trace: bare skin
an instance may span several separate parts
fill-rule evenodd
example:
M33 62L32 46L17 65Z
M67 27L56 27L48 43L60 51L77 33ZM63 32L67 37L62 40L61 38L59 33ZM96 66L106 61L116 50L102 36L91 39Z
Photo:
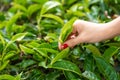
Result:
M113 38L114 37L120 35L120 17L117 18L110 22L101 24L97 23L90 22L81 20L76 20L73 25L73 30L71 34L68 38L64 43L65 44L66 44L70 47L72 48L73 47L78 44L83 43L93 43L102 41ZM64 49L61 47L63 44L59 43L59 46L58 46L60 50ZM71 37L72 35L72 39Z

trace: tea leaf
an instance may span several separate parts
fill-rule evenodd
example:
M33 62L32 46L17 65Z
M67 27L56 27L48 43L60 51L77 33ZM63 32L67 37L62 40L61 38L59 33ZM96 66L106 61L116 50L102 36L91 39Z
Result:
M104 44L105 45L111 46L120 47L120 42L115 42L113 43L114 42L110 43Z
M56 1L49 1L44 4L43 5L41 10L41 14L43 14L47 12L49 10L55 7L60 5L60 3Z
M20 64L21 68L25 68L24 69L36 63L34 60L27 59L29 60L23 60Z
M94 59L93 60L93 56L94 55L90 54L85 58L84 63L84 68L86 71L90 71L93 72L94 71L96 66L94 65L96 65Z
M93 55L97 56L101 56L101 54L99 50L100 49L98 49L94 46L90 44L91 45L84 46L87 48L93 53Z
M20 45L20 49L26 54L33 54L34 52L34 50L22 45Z
M16 10L21 10L25 12L28 10L24 7L24 6L17 3L13 3L13 8L18 9Z
M41 16L44 17L51 18L57 21L63 25L64 22L63 21L61 18L55 15L51 14L45 14Z
M6 28L9 35L10 35L11 32L12 34L12 25L15 24L15 23L19 17L22 17L20 16L24 13L18 12L8 21L7 20L7 25L6 23L7 27Z
M46 79L44 80L56 80L60 75L60 73L58 72L52 72L46 75Z
M64 71L64 74L67 80L81 80L80 77L76 76L78 75L73 74L73 72L68 71Z
M14 77L10 75L4 74L5 75L0 75L0 80L15 80L15 77Z
M55 1L47 1L47 2L43 4L40 14L37 21L38 24L38 26L42 18L42 15L48 11L49 10L57 6L61 5L59 2Z
M3 61L5 62L0 66L0 71L4 69L5 67L6 69L6 67L10 61L8 59L7 61Z
M33 49L43 56L49 59L51 58L47 55L47 51L41 48L33 48Z
M34 4L32 5L31 5L28 7L27 14L30 16L35 12L40 9L41 6L38 4Z
M9 59L10 58L11 58L16 54L15 51L11 51L9 52L4 56L3 61L5 61Z
M63 60L60 61L58 61L54 63L54 64L49 67L51 68L58 69L62 70L69 71L73 72L79 75L80 77L81 75L80 69L77 67L78 66L73 63L69 61Z
M8 46L9 46L16 41L19 41L23 39L27 34L28 33L19 33L15 35L14 35L9 43L8 42L3 51L3 53L4 53Z
M75 18L73 18L65 24L61 30L60 37L59 36L59 41L62 43L65 41L72 31L73 30L73 26L72 26L74 22L77 18L73 17Z
M107 80L119 80L117 73L113 67L107 62L105 60L103 57L100 57L94 56L95 60L96 60L97 66L102 75L104 75Z
M15 35L14 35L11 40L11 42L20 41L29 33L19 33Z
M103 55L103 56L106 60L106 61L110 62L110 58L116 53L118 52L119 48L111 46L110 48L106 49L106 50Z
M40 43L38 47L41 48L47 48L51 49L53 47L48 43L41 43L41 45Z
M61 59L67 56L69 51L69 48L67 48L63 50L59 53L58 53L56 57L52 59L54 60L51 61L51 65L60 59Z
M84 71L86 72L82 73L83 76L90 80L100 80L93 72L89 71Z
M55 54L59 53L59 51L53 49L45 48L41 48L41 49L45 50L50 53Z
M3 45L4 47L5 45L5 41L2 35L0 33L0 39Z
M14 80L21 80L21 77L22 73L18 74L17 77L16 75Z

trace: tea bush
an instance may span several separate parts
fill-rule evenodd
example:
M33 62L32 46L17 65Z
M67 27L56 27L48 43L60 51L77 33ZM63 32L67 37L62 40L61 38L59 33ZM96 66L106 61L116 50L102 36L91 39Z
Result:
M72 49L68 48L65 49L61 51L58 48L58 38L60 35L61 28L66 24L66 26L72 24L70 23L66 23L74 17L76 17L80 19L99 23L104 23L110 21L118 15L120 14L120 9L119 11L120 5L119 6L120 2L119 0L0 0L0 80L120 80L120 44L120 37L118 36L112 39L97 43L91 44L83 43L79 44Z

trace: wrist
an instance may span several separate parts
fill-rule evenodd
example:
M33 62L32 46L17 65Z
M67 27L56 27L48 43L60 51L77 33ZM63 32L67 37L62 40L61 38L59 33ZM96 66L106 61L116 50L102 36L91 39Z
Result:
M119 35L120 33L120 25L119 27L120 23L120 18L118 19L116 19L108 23L106 23L104 27L105 27L104 31L105 33L104 32L106 39L110 39L114 37Z
M120 35L120 17L117 18L112 21L108 23L108 27L111 32L111 35L117 36Z

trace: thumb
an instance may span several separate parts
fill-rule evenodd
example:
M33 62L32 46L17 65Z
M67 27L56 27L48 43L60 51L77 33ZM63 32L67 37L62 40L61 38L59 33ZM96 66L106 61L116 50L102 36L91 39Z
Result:
M76 37L72 39L70 39L64 42L64 44L65 44L69 45L67 46L73 48L74 46L82 42L82 38L79 36Z

